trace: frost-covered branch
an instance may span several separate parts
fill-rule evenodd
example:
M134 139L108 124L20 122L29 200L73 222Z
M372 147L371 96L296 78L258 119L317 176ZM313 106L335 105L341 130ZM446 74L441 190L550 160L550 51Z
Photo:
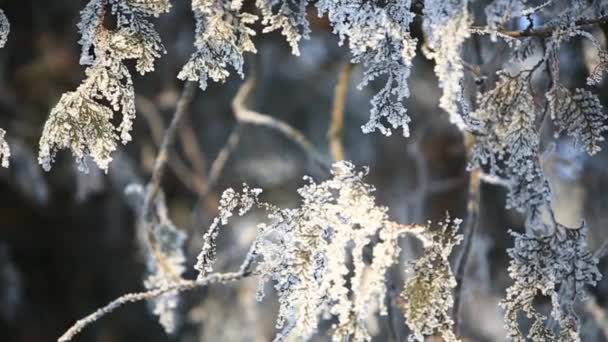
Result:
M496 29L480 26L471 26L470 31L474 34L497 34L500 36L504 36L514 38L521 38L532 37L549 38L555 31L563 29L559 26L555 25L547 25L536 28L532 28L521 30L512 30ZM575 29L581 29L590 26L608 23L608 16L601 16L603 17L591 18L581 18L575 21L573 27Z
M126 294L112 301L103 307L98 309L89 315L79 320L62 335L57 342L66 342L71 340L89 325L95 322L104 316L111 313L122 306L126 304L153 299L168 293L175 292L181 292L190 290L215 284L223 284L240 280L250 275L250 274L240 271L231 273L213 274L201 279L195 280L184 280L174 283L168 284L162 288L158 288L144 292Z

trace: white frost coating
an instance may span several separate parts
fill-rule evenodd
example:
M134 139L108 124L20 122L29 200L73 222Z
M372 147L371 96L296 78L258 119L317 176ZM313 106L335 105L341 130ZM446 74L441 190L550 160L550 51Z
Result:
M117 20L117 28L111 31L104 28L102 22L105 11L104 2L99 0L91 0L81 13L81 20L78 26L81 36L79 42L82 46L80 63L87 66L85 80L75 91L65 93L51 112L49 118L45 124L39 144L39 162L45 170L49 170L59 149L70 149L81 171L88 172L88 167L85 162L85 157L90 156L100 169L106 171L112 159L111 154L116 148L119 140L124 144L131 140L130 132L135 118L134 90L131 76L123 61L132 59L136 61L136 69L141 75L154 70L154 60L166 52L151 22L145 17L168 11L169 7L168 1L158 0L110 0L107 5ZM116 112L120 112L123 118L117 127L110 122Z
M499 303L505 311L505 324L508 340L522 342L527 340L518 323L518 315L522 312L533 321L527 336L533 342L556 341L580 341L578 318L574 310L574 304L585 297L586 285L595 285L601 278L597 265L598 261L587 248L585 227L568 228L558 224L552 234L544 236L537 236L532 233L522 234L511 232L515 239L514 247L508 250L511 261L508 270L514 282L507 290L506 297ZM557 327L547 326L545 316L534 307L533 302L539 293L551 298L552 307L551 316L557 323ZM536 227L530 227L532 232Z
M436 64L434 70L439 80L439 86L443 91L439 106L449 114L450 121L463 131L466 127L459 106L464 100L462 96L462 83L464 76L464 68L461 56L462 45L471 35L469 28L472 22L467 9L469 0L425 0L423 29L427 36L429 49L428 57L434 59Z
M256 32L250 27L259 17L242 11L242 1L192 0L192 8L196 20L195 45L196 50L177 76L180 80L197 81L202 91L207 88L209 78L215 82L224 82L229 75L228 67L229 65L243 78L243 53L248 52L256 53L257 51L251 38Z
M7 168L9 165L9 159L11 154L9 145L8 144L5 139L6 130L0 129L0 156L1 166Z
M387 79L384 86L371 100L372 107L369 121L361 127L364 133L370 133L377 129L387 136L392 134L391 129L403 128L403 136L409 136L409 129L408 124L411 120L403 103L404 99L410 96L407 82L415 53L416 41L410 34L409 27L415 15L410 11L411 1L390 1L383 5L378 3L361 0L322 0L316 3L320 15L327 14L335 32L339 37L341 45L347 37L352 56L352 62L361 64L364 69L363 79L358 88L366 86L372 81L383 76ZM383 123L382 119L388 121L390 127Z
M10 23L3 10L0 9L0 48L4 47L7 43L8 37L10 30Z

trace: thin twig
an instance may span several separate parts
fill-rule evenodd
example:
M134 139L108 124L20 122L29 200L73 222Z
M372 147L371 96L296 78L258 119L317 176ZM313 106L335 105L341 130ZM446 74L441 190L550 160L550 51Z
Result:
M275 130L282 134L287 138L295 143L315 162L325 170L330 170L330 165L326 158L319 153L311 142L298 130L282 120L255 111L247 108L246 103L255 88L255 81L254 77L249 77L242 85L238 91L232 102L232 107L236 118L239 122L267 127Z
M184 161L176 154L171 154L167 157L169 158L168 168L169 166L177 178L186 188L190 189L201 196L205 192L207 184L202 172L198 170L198 162L194 163L190 154L190 149L184 142L185 138L182 138L182 144L189 157L193 162L196 172L192 171ZM148 124L153 140L157 147L161 146L164 136L164 125L161 114L154 103L150 100L141 96L136 96L136 105L138 109L142 114ZM180 137L185 133L182 127Z
M331 153L334 161L344 160L344 148L342 140L342 132L344 124L344 120L346 101L348 90L349 81L355 64L345 63L341 70L335 88L334 99L331 118L330 128L328 132L328 137Z
M497 33L497 34L514 38L535 37L547 38L551 36L553 32L559 29L559 26L548 25L533 29L535 28L520 30L506 30L500 29L496 30L481 26L471 26L471 32L478 34L482 34ZM597 18L583 18L575 21L574 27L578 28L593 25L607 23L608 21L608 16L604 16Z
M165 132L165 134L156 158L154 165L150 182L148 184L147 194L143 209L144 215L147 215L152 205L150 204L160 189L161 180L165 173L169 150L174 143L180 121L187 111L195 93L196 85L194 82L186 82L181 96L177 104L174 114L170 123Z
M242 131L242 123L237 122L230 134L225 145L221 149L212 164L209 172L208 181L208 186L206 194L210 192L216 184L225 166L231 155L234 151L240 140L241 135Z

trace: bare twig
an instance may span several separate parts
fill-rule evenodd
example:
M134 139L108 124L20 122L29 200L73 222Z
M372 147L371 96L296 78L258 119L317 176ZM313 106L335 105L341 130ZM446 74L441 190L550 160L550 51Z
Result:
M175 112L169 125L166 131L157 156L154 165L150 182L148 184L147 195L144 204L144 215L147 215L151 207L151 203L154 198L160 189L160 184L166 170L166 166L168 158L168 154L171 147L174 143L180 121L185 114L194 96L196 87L195 82L186 82L181 96L177 104Z
M521 30L504 30L500 29L496 30L481 26L475 26L471 27L471 32L478 34L484 34L497 33L497 34L514 38L535 37L547 38L551 36L553 32L557 30L558 26L547 25L537 28L532 28ZM608 16L603 16L598 18L583 18L575 21L574 27L580 28L592 25L608 23Z
M198 161L201 157L199 156L195 163L191 155L193 151L194 147L188 147L192 144L185 144L184 137L181 142L187 154L191 160L196 172L193 172L184 161L176 154L172 154L168 155L169 161L168 165L181 183L185 186L201 196L206 190L207 184L202 172L199 171ZM153 140L158 148L162 144L164 133L164 125L161 114L154 103L150 100L139 95L136 99L136 105L138 109L142 114L148 124ZM180 137L183 136L185 128L182 128Z
M344 149L342 141L342 132L344 124L344 118L346 101L348 90L348 86L354 65L355 64L347 63L341 69L335 89L330 128L328 134L330 149L334 161L344 160Z
M238 91L232 102L232 107L236 118L239 122L267 127L277 131L296 144L315 162L325 170L330 170L330 165L326 158L319 153L311 142L298 130L282 120L255 111L247 108L246 103L255 88L255 81L254 77L249 77L242 85Z
M242 123L237 122L235 126L229 136L226 143L219 152L217 156L213 162L210 169L208 179L208 186L206 194L215 186L226 164L239 142L242 130Z
M196 181L201 182L201 187L206 187L207 180L205 179L206 171L206 164L205 155L200 146L190 120L187 116L183 121L183 122L180 128L180 141L185 155L188 159L193 169L194 174L196 177Z

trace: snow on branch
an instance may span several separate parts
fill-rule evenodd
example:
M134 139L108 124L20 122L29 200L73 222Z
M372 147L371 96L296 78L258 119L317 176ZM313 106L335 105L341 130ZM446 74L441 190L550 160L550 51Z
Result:
M45 170L49 171L59 149L70 149L81 171L88 172L86 157L90 156L100 169L106 171L119 141L125 144L132 139L130 133L135 117L134 90L131 76L124 62L128 60L135 60L137 70L141 75L154 70L154 60L164 54L165 50L153 25L147 18L169 10L170 6L167 1L139 0L126 1L118 0L91 0L81 13L81 20L78 26L81 36L80 43L82 47L80 63L87 66L85 81L74 91L65 93L51 112L43 130L39 144L40 150L38 160ZM116 29L109 29L104 26L103 21L108 12L116 18ZM113 124L113 118L118 111L123 117L118 127Z

